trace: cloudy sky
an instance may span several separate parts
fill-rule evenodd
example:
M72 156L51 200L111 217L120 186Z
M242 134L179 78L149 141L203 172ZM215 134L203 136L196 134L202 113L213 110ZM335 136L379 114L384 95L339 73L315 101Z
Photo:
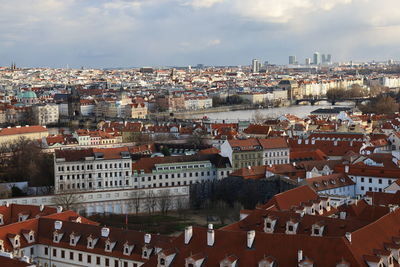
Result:
M14 60L19 66L62 67L107 67L193 65L200 63L211 65L246 65L254 58L280 64L286 63L289 55L296 55L301 63L315 51L332 54L335 61L348 61L400 59L400 0L394 0L11 0L0 0L0 66L8 65Z

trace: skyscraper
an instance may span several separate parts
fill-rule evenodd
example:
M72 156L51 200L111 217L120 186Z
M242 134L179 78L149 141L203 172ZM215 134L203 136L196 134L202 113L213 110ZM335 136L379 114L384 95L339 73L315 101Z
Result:
M313 55L313 64L318 65L322 64L321 63L321 54L320 56L319 52L315 52Z
M297 61L296 56L289 56L289 64L292 65L297 64Z
M322 64L328 63L327 62L327 58L325 54L322 54Z
M305 61L306 66L307 65L311 65L311 58L306 58Z
M260 62L258 59L253 59L252 62L252 73L259 73L261 67L261 63Z
M332 56L333 55L329 54L327 56L327 63L332 63Z

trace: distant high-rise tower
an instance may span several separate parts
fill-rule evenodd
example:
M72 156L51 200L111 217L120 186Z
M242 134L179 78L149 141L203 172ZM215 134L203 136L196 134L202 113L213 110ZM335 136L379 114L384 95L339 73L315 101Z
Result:
M289 56L289 64L292 65L297 64L297 61L296 56Z
M327 58L325 54L322 54L322 62L323 64L327 63Z
M332 55L330 54L328 54L326 59L327 63L332 63Z
M307 65L311 65L311 58L306 58L305 61L306 66Z
M261 64L259 60L255 59L253 59L252 62L252 73L259 73L261 66Z
M319 52L315 52L313 55L313 64L318 65L322 64L321 63L321 54L320 56Z

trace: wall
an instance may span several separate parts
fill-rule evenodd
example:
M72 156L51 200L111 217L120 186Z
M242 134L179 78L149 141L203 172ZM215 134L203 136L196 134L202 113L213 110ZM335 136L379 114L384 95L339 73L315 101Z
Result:
M140 207L138 212L146 212L147 210L146 204L149 194L153 194L155 199L158 199L158 195L162 194L165 190L169 190L171 196L172 204L170 210L174 209L178 199L184 201L189 201L189 186L175 186L177 187L153 188L120 190L116 190L66 194L39 196L4 199L0 201L1 206L8 203L13 204L42 205L55 206L60 205L60 199L64 200L68 197L76 200L75 210L77 210L81 213L84 213L88 216L96 212L103 213L114 213L118 214L135 213L135 208L132 202L135 195L138 196ZM155 207L155 211L159 211L159 206Z

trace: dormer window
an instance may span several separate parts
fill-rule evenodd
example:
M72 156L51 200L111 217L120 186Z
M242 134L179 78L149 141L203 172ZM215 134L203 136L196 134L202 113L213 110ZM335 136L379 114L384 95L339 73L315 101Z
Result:
M89 249L93 249L97 242L97 238L92 238L94 237L90 236L87 238L87 248Z
M0 225L3 225L4 223L3 214L0 214Z
M148 248L147 246L144 246L142 250L142 257L146 259L149 259L150 256L152 251L152 248Z
M298 223L293 221L288 221L286 224L286 232L284 233L289 234L296 234Z
M266 218L265 219L265 223L264 232L269 233L273 233L274 231L275 226L277 221L276 218L268 217Z
M127 241L124 245L123 254L129 256L131 254L134 247L134 245L129 245Z
M312 230L311 235L314 236L322 236L323 234L324 226L322 222L318 223L320 224L313 224L312 226Z
M105 251L108 252L112 252L113 249L116 243L117 242L113 242L108 239L105 244Z
M60 233L56 231L53 233L53 242L58 243L59 243L63 235L63 233Z
M0 251L4 252L4 241L2 240L0 240Z
M165 266L166 261L164 260L166 259L162 258L160 260L160 264L161 266Z

